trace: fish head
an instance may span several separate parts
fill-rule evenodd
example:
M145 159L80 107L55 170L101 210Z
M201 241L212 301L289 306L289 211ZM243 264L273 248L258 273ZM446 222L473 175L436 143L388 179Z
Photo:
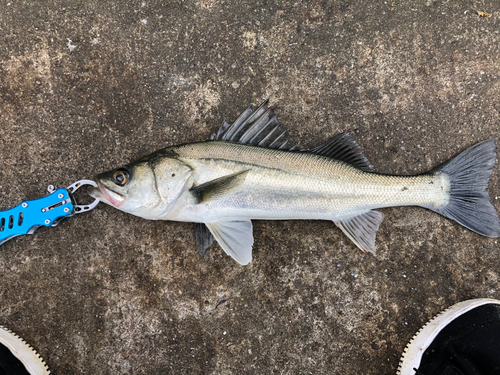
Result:
M137 161L100 174L94 177L98 187L89 192L91 196L122 211L148 219L156 219L170 211L178 196L187 188L186 183L191 175L191 168L174 157L153 154Z

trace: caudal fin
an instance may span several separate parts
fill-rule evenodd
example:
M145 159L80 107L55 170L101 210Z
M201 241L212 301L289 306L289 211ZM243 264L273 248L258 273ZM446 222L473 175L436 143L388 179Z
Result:
M433 171L444 173L448 176L450 185L450 194L449 203L442 207L426 207L456 221L467 228L475 232L488 237L500 237L500 223L498 215L491 201L487 190L489 181L496 159L496 150L495 139L490 139L472 146Z

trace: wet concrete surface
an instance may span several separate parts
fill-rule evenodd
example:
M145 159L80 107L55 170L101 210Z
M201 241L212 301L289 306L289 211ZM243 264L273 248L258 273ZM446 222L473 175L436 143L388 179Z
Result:
M0 209L45 195L48 184L64 187L77 180L120 165L167 145L205 140L224 118L231 122L248 105L269 98L292 137L304 147L317 146L341 131L350 131L379 173L416 174L433 168L478 141L498 136L500 128L500 4L496 1L276 1L197 1L46 2L14 1L0 3ZM58 226L9 241L0 248L0 323L21 335L41 354L54 374L394 374L406 343L427 320L453 303L476 297L499 298L499 240L482 237L434 213L420 208L382 209L386 216L377 236L377 255L361 253L331 222L298 221L254 222L254 261L242 268L216 246L202 259L197 255L193 224L145 221L101 204L94 211L65 220ZM499 166L495 167L489 189L493 204L500 210ZM492 17L480 17L476 11L489 12Z

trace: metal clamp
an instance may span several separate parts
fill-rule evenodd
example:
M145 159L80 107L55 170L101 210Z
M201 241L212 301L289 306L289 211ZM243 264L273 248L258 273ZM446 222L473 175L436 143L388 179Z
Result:
M89 211L96 207L100 200L96 198L91 204L87 205L81 205L77 204L73 196L76 190L85 185L90 185L97 189L97 183L92 180L88 180L84 179L85 180L80 180L72 184L66 188L69 192L74 204L74 212L71 216Z
M49 185L48 190L50 194L47 196L39 199L23 202L19 205L11 209L4 211L0 211L0 245L11 239L20 235L33 234L40 226L57 226L63 218L73 216L78 213L86 212L94 208L99 202L98 198L88 205L78 205L73 195L81 186L90 185L97 188L96 182L89 180L81 180L74 183L66 188L55 189L54 185Z

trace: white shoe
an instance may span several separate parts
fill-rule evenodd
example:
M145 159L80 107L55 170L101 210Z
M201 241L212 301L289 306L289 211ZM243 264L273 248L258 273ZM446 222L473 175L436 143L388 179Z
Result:
M43 360L34 349L19 337L4 327L0 326L0 374L11 375L48 375L51 373Z
M397 374L401 375L474 374L478 375L487 374L500 374L500 301L492 299L473 299L458 303L445 310L428 322L412 339L407 346L401 359Z

